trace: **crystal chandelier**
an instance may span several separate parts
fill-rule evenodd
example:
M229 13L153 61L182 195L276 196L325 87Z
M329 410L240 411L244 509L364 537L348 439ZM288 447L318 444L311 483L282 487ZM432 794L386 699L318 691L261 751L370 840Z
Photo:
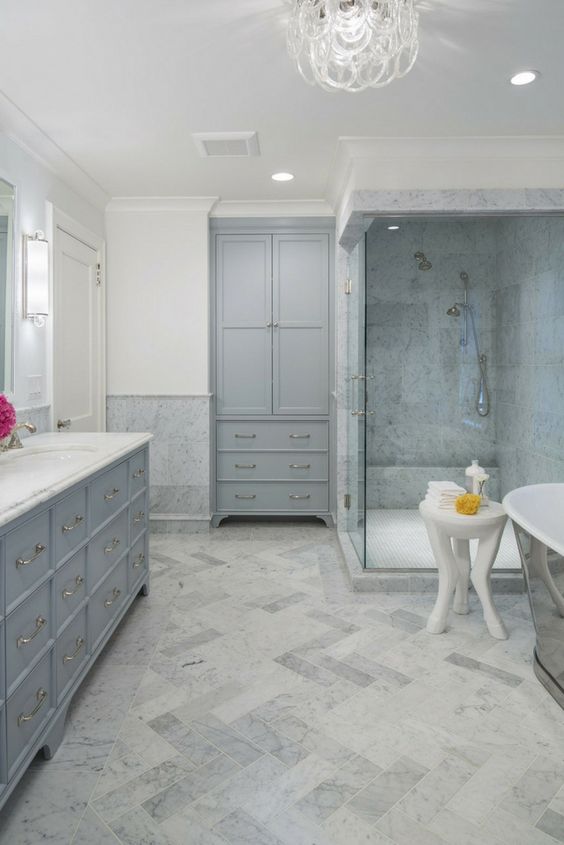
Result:
M292 7L287 36L288 49L304 79L311 84L317 84L326 90L362 91L369 87L381 87L407 74L414 64L418 50L418 14L414 7L415 0L289 0Z

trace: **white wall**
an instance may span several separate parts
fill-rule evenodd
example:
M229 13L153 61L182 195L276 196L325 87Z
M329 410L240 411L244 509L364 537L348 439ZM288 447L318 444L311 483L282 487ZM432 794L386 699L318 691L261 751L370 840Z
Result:
M104 220L102 210L93 206L69 188L46 166L5 135L0 133L0 176L16 186L15 265L15 311L14 330L15 380L13 400L17 408L45 404L51 402L50 387L47 380L50 355L50 335L49 320L45 328L37 328L22 317L22 277L21 273L22 237L23 233L32 233L38 229L49 232L49 202L100 236L104 236ZM43 394L40 398L29 401L27 375L42 375Z
M208 366L209 292L208 214L214 202L212 198L134 199L113 199L106 211L107 249L108 375L108 395L175 395L206 394L209 389Z

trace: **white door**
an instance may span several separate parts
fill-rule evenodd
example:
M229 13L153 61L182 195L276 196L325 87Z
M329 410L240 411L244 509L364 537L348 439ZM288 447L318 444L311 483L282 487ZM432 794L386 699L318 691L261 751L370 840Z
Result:
M101 260L101 245L90 245L56 225L55 230L54 257L53 312L54 316L53 405L55 427L78 431L103 431L105 427L105 349L102 288L98 283L98 270Z

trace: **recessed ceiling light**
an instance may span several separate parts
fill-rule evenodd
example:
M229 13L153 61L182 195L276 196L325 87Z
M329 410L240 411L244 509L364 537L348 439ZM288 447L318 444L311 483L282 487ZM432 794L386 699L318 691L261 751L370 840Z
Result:
M287 172L279 172L273 174L271 178L275 181L282 182L290 181L294 179L294 174Z
M520 86L527 85L535 81L540 75L538 71L532 70L527 70L516 73L512 76L510 80L511 84L516 86Z
M390 225L387 227L389 231L395 231L400 229L399 225Z

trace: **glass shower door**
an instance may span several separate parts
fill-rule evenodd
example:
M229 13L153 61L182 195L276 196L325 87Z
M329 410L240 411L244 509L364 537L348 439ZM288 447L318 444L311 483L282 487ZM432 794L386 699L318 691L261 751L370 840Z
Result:
M348 306L348 370L347 374L348 448L348 483L349 507L348 532L363 568L365 566L366 550L366 386L366 330L364 239L356 247L350 257L349 266L349 277L351 285Z

